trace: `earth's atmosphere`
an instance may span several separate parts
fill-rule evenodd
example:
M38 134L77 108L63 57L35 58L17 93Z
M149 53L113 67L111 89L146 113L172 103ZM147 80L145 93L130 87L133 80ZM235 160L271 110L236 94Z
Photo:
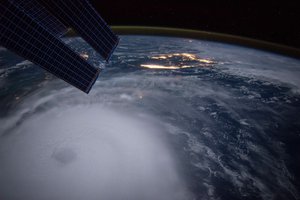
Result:
M244 47L212 42L189 39L165 37L135 36L121 36L120 43L109 64L105 64L99 56L80 38L64 38L65 42L87 57L89 62L104 69L88 96L46 72L1 47L0 52L0 199L11 200L60 200L71 199L75 200L118 199L138 200L215 199L300 199L300 60Z

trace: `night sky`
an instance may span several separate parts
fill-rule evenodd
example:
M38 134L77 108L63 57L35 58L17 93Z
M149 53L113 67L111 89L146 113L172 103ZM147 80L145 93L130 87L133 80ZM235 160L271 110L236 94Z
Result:
M300 7L298 1L275 1L271 2L265 1L238 1L228 0L222 1L212 0L204 1L200 0L190 1L150 0L152 1L138 0L106 1L90 0L109 25L132 25L155 26L159 26L179 28L185 28L225 33L253 38L287 45L300 48Z

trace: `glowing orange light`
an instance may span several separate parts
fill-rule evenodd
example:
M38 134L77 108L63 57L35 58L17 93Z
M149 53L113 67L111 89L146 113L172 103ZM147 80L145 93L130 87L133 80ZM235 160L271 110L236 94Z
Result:
M83 59L87 60L89 57L90 56L86 53L81 53L80 55Z
M155 56L150 58L154 59L167 59L167 57L165 56Z
M152 69L171 69L169 70L175 69L190 68L195 67L194 63L192 66L183 64L187 61L194 61L198 62L203 65L201 66L207 66L204 64L212 64L215 62L213 61L208 59L200 58L197 55L189 53L173 53L171 54L164 54L156 56L152 56L151 59L160 60L167 60L174 57L178 57L182 59L179 63L178 61L178 65L168 65L150 64L142 64L141 67ZM169 63L171 63L170 61Z
M172 54L165 54L157 56L150 57L153 59L162 60L163 60L174 57L182 57L183 59L187 59L192 61L196 61L209 64L215 63L214 62L208 59L202 59L198 58L195 54L185 53L174 53Z
M162 65L146 64L142 64L141 67L152 69L179 69L186 68L190 68L192 67L187 65L181 66L166 66Z

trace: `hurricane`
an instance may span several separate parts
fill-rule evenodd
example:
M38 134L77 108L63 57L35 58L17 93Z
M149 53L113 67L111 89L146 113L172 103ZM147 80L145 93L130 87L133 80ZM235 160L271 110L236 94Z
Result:
M299 147L300 122L298 116L300 107L299 84L300 64L299 60L254 49L220 43L180 38L140 36L122 36L119 45L110 63L106 65L93 50L79 38L65 38L64 42L68 43L80 54L84 54L87 61L102 69L99 78L88 95L68 85L29 62L23 60L4 49L0 49L1 59L0 82L1 86L0 101L0 198L13 200L24 199L58 199L134 199L189 200L198 199L299 199Z

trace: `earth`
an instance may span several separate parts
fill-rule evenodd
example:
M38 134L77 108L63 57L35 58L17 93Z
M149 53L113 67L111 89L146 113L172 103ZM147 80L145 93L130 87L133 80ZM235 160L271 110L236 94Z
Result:
M120 36L120 43L109 64L103 62L99 55L81 39L77 37L64 38L65 42L73 48L92 64L103 69L96 83L88 95L58 79L31 63L2 48L0 54L0 199L11 200L28 199L32 200L99 199L161 200L228 199L286 199L291 200L300 199L300 60L255 49L222 43L183 38L134 35Z

